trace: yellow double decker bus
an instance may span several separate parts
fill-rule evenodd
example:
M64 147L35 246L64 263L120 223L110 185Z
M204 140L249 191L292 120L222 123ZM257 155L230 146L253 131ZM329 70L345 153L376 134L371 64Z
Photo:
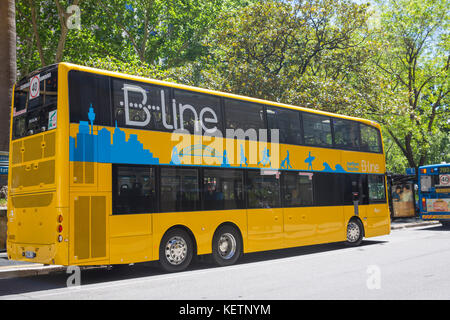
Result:
M98 265L125 264L157 260L166 271L184 270L196 255L210 254L218 265L232 265L244 253L332 242L345 242L350 245L359 245L363 238L389 234L390 219L386 193L385 164L380 128L375 122L257 99L64 63L59 63L34 72L15 84L12 104L9 176L7 252L10 259L61 265Z

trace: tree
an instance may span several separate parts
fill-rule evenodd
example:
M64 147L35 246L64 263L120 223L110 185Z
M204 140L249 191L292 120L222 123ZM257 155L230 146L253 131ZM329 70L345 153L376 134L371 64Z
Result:
M115 0L108 1L92 0L17 0L18 47L19 59L18 63L20 74L24 75L30 71L49 64L65 61L82 64L90 60L103 59L108 56L117 61L127 62L137 60L147 64L160 65L166 69L195 61L198 57L206 54L206 47L201 43L204 37L215 24L216 19L221 11L246 5L247 1L237 0ZM67 13L68 5L78 5L80 10L81 29L68 29L67 24L73 13Z
M378 68L380 93L370 101L371 111L384 126L386 131L406 158L409 166L416 168L426 163L431 154L434 144L449 140L444 136L449 133L442 130L450 123L449 99L450 87L449 69L450 65L449 10L447 1L413 0L392 0L380 4L380 22L377 39L380 45L380 49L373 64Z
M449 9L445 0L387 0L374 6L350 0L119 0L104 1L93 0L16 0L18 68L21 75L50 63L65 61L230 92L375 120L382 124L389 168L401 172L405 166L416 167L431 161L441 161L448 158L448 144L450 140L449 83L450 46L449 35ZM71 3L80 4L82 25L81 29L69 30L66 25L71 15L64 10Z
M16 16L18 28L17 47L19 59L18 63L19 71L22 76L28 73L28 72L53 63L57 63L63 61L65 47L69 32L68 22L74 12L68 14L67 9L69 5L79 5L83 0L64 1L60 0L17 0L16 5L17 16Z
M219 25L211 35L208 44L211 48L212 70L205 71L205 77L210 80L210 84L218 89L256 97L339 112L352 112L349 107L354 104L351 100L358 97L349 83L352 71L357 70L367 57L366 49L362 45L366 36L367 6L363 4L359 5L345 0L276 1L264 0L239 10L228 13L221 17Z
M0 151L7 151L9 148L9 119L13 85L15 81L16 73L16 58L15 9L15 5L14 0L4 0L0 2L0 83L0 112L2 115L0 123Z

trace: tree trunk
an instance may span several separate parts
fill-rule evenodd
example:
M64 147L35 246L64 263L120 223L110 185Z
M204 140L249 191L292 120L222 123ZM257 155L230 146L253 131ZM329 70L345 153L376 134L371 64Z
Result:
M16 79L16 39L15 16L15 0L1 0L0 3L0 116L0 151L8 151L9 147L9 136L10 132L9 127L11 107L12 87Z

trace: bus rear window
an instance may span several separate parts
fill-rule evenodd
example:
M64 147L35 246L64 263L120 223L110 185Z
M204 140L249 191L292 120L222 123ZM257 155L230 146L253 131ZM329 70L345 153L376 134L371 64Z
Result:
M16 84L14 95L13 118L13 129L12 131L13 139L24 137L56 128L57 88L57 67L53 67L44 69L39 73L25 78Z
M421 177L420 175L420 180L421 192L427 192L431 191L431 188L435 188L440 183L439 180L439 175L422 175Z

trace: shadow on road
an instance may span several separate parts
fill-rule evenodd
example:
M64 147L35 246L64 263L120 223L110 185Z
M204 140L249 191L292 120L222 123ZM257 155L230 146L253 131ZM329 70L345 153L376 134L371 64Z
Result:
M146 277L156 276L166 274L159 267L158 262L146 262L133 265L116 265L111 267L91 268L82 269L81 274L81 286L91 284L103 283L131 279L136 279ZM64 272L54 272L53 274L0 280L0 297L7 295L12 295L23 294L23 299L27 298L26 293L65 288L67 287L67 281L70 275ZM332 243L330 244L324 244L260 252L246 254L236 263L240 265L307 255L316 253L329 252L348 248L344 243ZM185 272L196 270L219 268L213 264L210 255L204 255L197 258ZM377 244L383 244L387 241L364 240L357 249L363 251L364 247Z
M336 250L341 250L349 247L342 243L331 243L325 244L306 246L284 249L268 251L245 254L238 262L238 264L250 263L271 260L300 256L324 252L328 252ZM364 240L358 248L358 249L362 249L366 246L385 243L388 241Z

